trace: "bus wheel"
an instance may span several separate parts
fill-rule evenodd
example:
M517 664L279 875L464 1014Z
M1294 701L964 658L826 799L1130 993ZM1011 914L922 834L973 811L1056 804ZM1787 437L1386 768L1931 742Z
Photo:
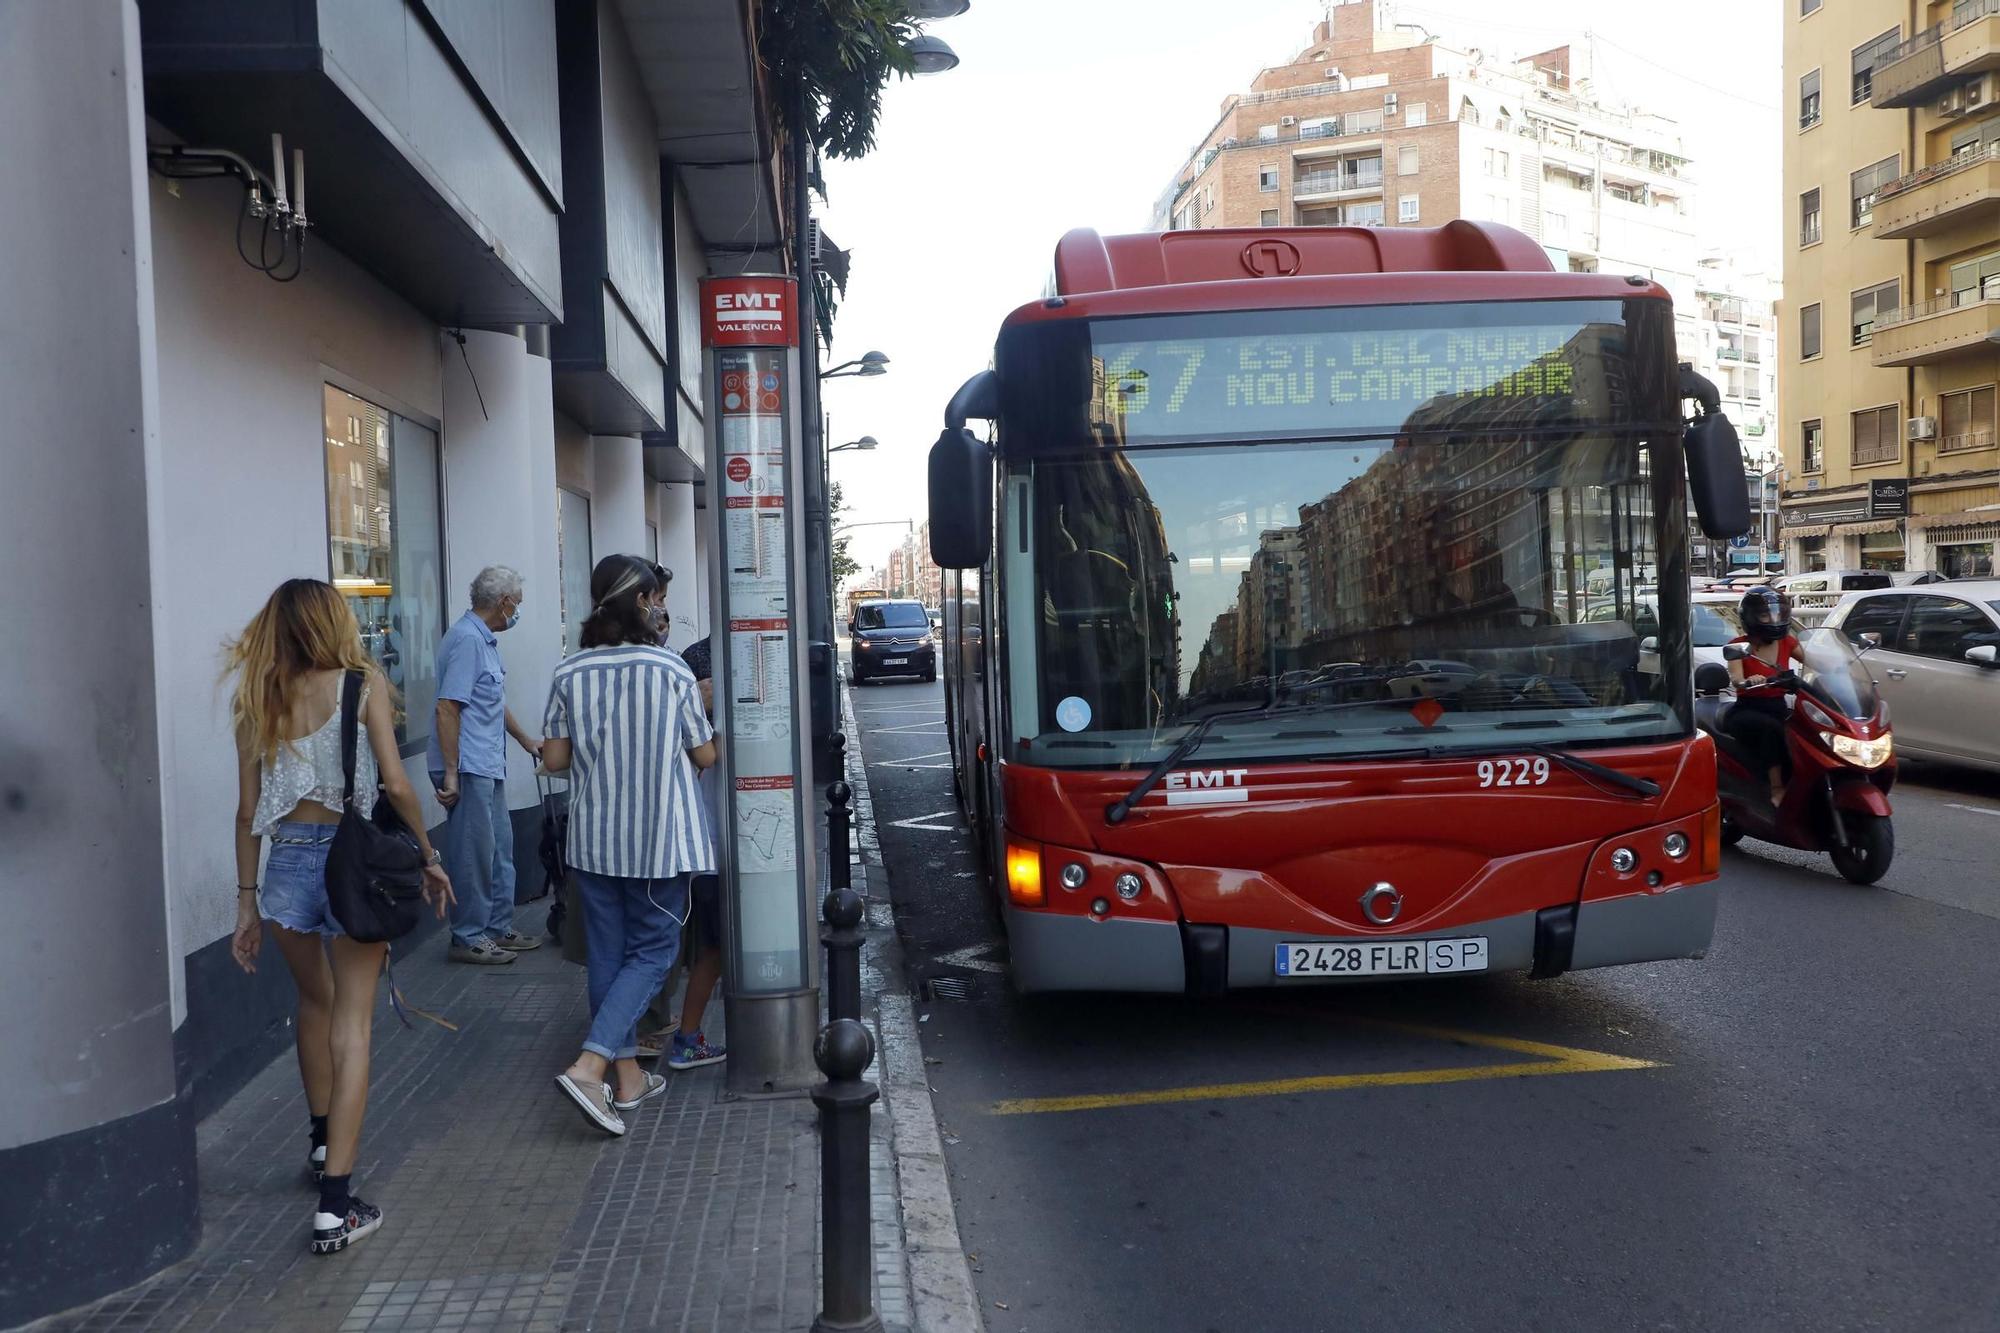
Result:
M1725 815L1721 818L1720 833L1720 842L1725 847L1732 847L1738 844L1745 835L1742 826Z
M1894 851L1893 829L1889 819L1871 815L1847 814L1843 821L1850 838L1847 845L1830 848L1830 855L1836 868L1843 877L1855 884L1872 885L1881 879L1889 867Z

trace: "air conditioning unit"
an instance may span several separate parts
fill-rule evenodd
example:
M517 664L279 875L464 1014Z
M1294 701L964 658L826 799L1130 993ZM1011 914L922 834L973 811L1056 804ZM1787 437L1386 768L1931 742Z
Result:
M1962 87L1963 110L1968 112L1981 108L1993 100L1993 90L1985 76L1980 76Z
M1297 125L1297 117L1293 116L1281 116L1280 123L1281 127L1290 127Z
M1988 105L1993 99L1994 90L1986 78L1982 76L1950 89L1942 95L1935 107L1936 114L1942 118L1955 118Z
M1338 68L1330 67L1323 71L1323 77L1327 80L1338 82L1344 77Z
M1910 417L1906 424L1908 441L1924 441L1936 439L1938 432L1937 418L1933 416Z
M1398 93L1389 92L1384 94L1384 108L1385 114L1396 115L1399 105Z

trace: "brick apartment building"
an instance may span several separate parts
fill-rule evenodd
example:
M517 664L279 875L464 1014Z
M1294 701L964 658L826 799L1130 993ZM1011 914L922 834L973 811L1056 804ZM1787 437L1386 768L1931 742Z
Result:
M1599 100L1583 62L1565 45L1514 60L1453 48L1410 25L1390 25L1378 0L1335 3L1298 56L1258 74L1246 92L1225 98L1218 120L1154 206L1154 229L1313 225L1434 226L1459 217L1506 222L1542 243L1559 269L1647 273L1675 294L1683 349L1694 349L1698 260L1690 166L1674 122Z

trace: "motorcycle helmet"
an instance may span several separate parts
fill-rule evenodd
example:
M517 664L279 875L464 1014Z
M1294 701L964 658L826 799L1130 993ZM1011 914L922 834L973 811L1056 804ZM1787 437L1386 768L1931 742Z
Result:
M1790 601L1770 586L1759 585L1747 591L1740 602L1739 613L1746 635L1756 642L1775 642L1785 637L1790 631Z

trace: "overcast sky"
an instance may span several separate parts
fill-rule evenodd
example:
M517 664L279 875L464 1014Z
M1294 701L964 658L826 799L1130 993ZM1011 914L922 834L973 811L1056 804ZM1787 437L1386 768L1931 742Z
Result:
M835 379L825 386L834 444L873 434L882 447L834 457L834 477L845 485L846 522L923 518L925 455L941 427L943 404L964 379L987 364L999 325L1010 310L1039 296L1057 238L1075 225L1116 232L1144 229L1153 202L1215 121L1223 98L1308 46L1322 0L974 0L969 14L931 25L964 62L949 74L898 81L886 90L876 152L860 162L828 164L830 199L822 214L831 239L853 252L853 274L835 326L834 362L880 349L894 362L887 377ZM1700 182L1696 221L1706 240L1771 264L1779 252L1781 6L1768 0L1533 0L1427 0L1395 6L1398 19L1422 25L1445 44L1510 57L1592 37L1599 91L1678 119ZM865 568L879 563L904 534L898 525L855 530L850 548Z

